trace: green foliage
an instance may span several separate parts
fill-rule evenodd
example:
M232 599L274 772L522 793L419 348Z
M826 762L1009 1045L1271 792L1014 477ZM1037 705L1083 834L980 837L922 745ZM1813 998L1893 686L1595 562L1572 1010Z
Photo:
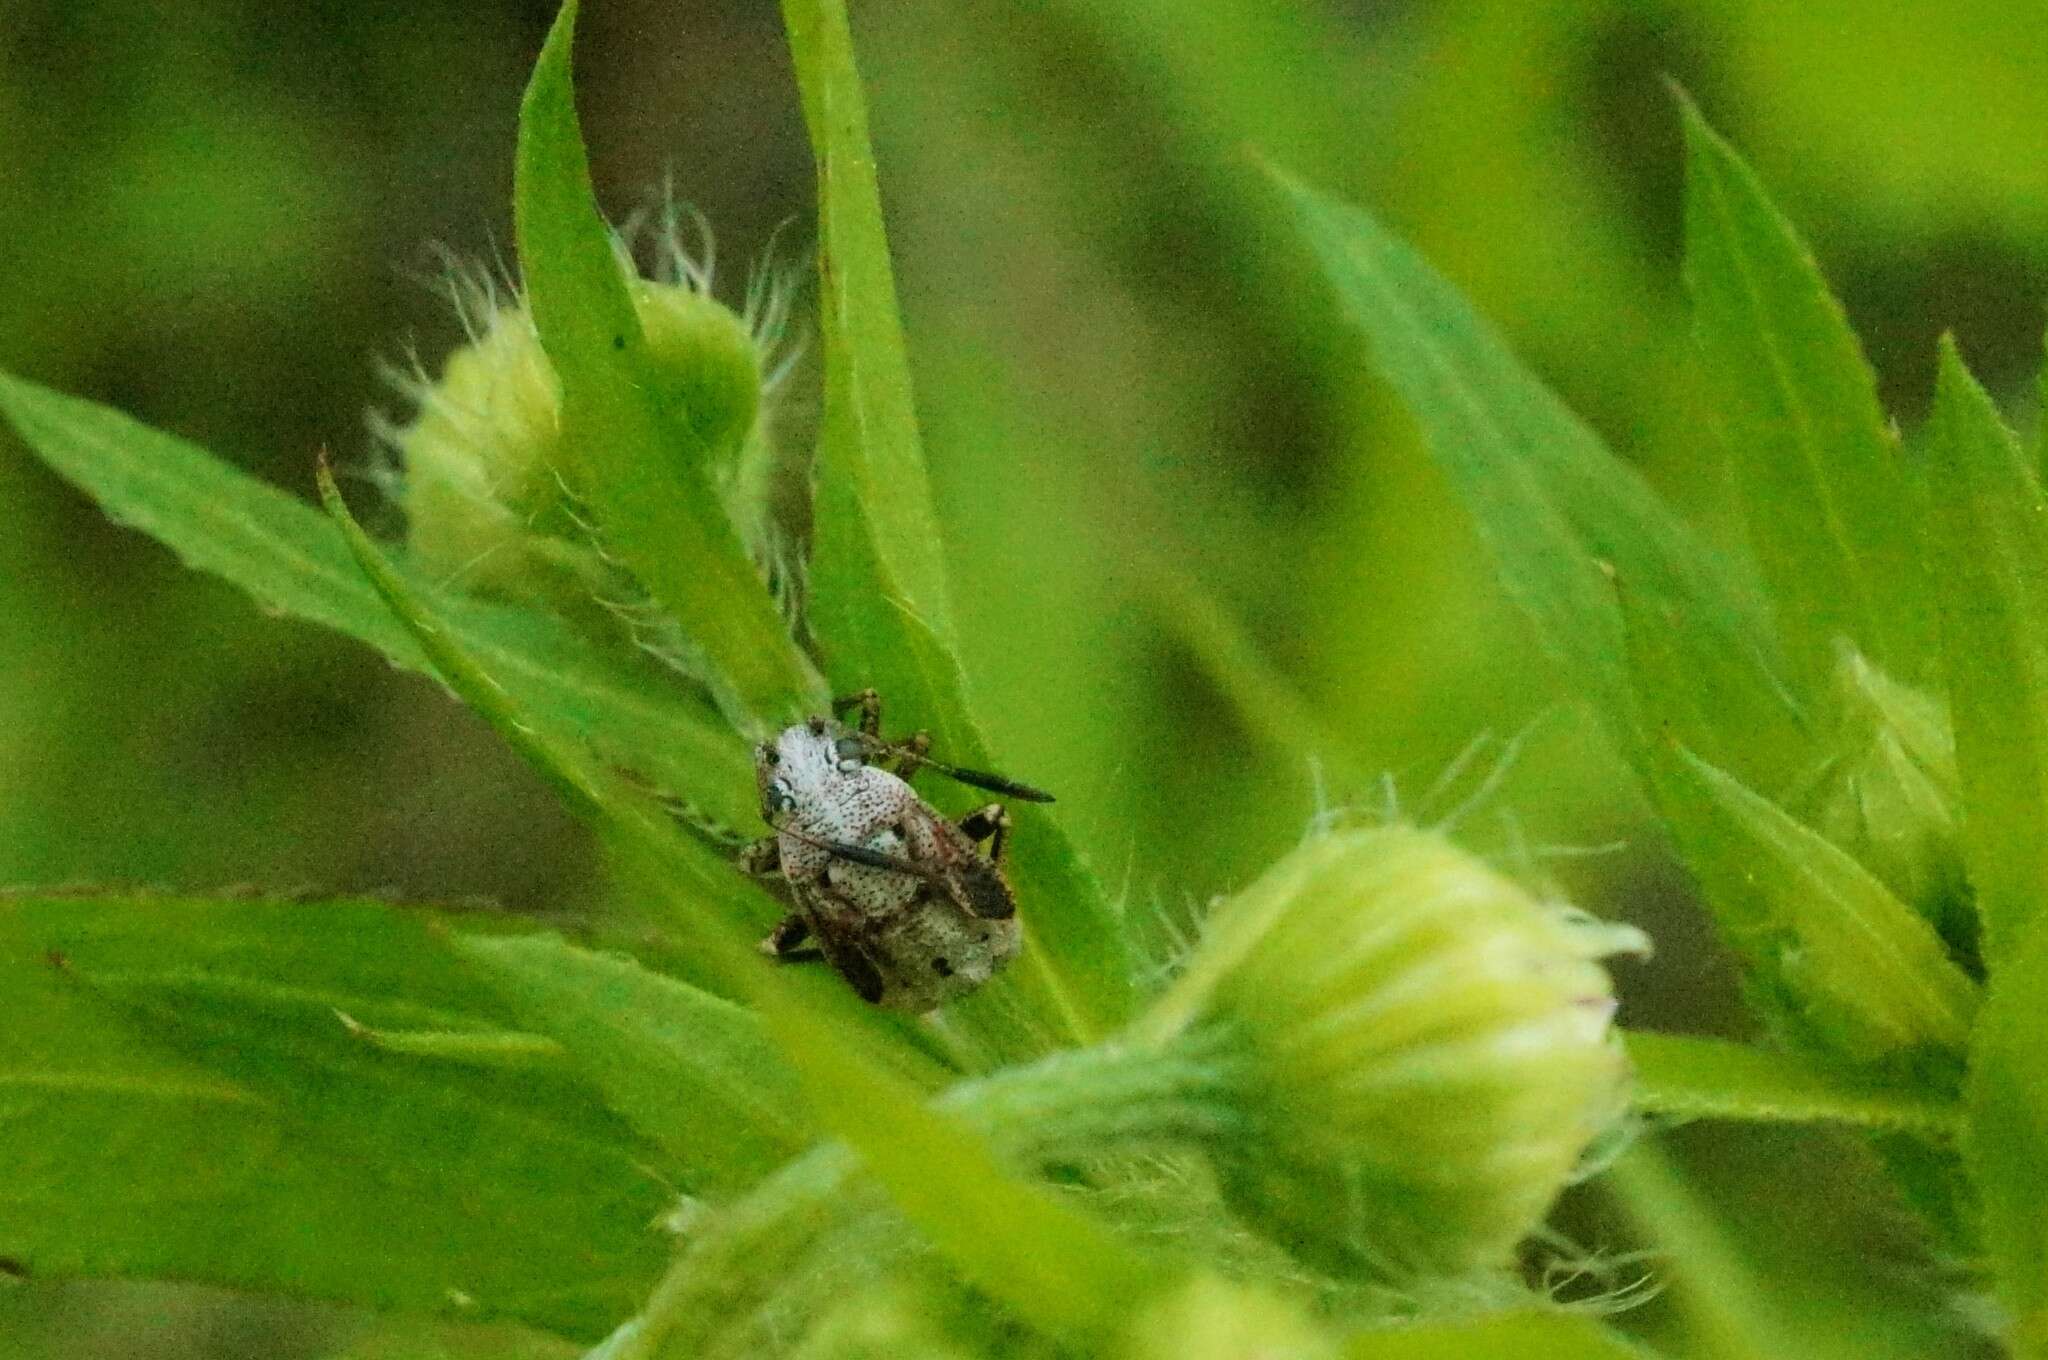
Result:
M728 1194L743 1189L806 1147L815 1134L793 1078L750 1010L619 958L593 953L548 936L502 939L458 939L455 952L479 966L522 1022L553 1039L611 1107L670 1155L665 1170L693 1194Z
M408 669L435 674L422 650L355 565L339 530L302 502L246 475L188 442L154 431L113 410L0 373L0 410L45 461L122 523L130 524L171 547L188 566L220 576L248 591L262 607L326 626L367 643ZM755 814L750 765L710 707L650 671L591 647L552 617L448 596L436 603L446 632L483 660L523 707L555 715L604 759L678 791L714 816L745 825ZM429 593L432 583L413 579L410 589Z
M1837 639L1855 637L1876 661L1902 677L1920 679L1935 648L1916 519L1899 511L1911 498L1906 466L1877 403L1873 375L1818 267L1751 171L1689 101L1680 98L1687 148L1685 270L1702 358L1753 548L1778 610L1781 639L1812 693L1832 676Z
M573 0L557 16L521 104L514 204L526 302L560 398L559 475L578 527L687 644L671 674L573 610L470 600L365 532L322 465L323 517L184 442L20 379L0 377L0 411L44 460L108 511L275 610L338 630L443 683L536 771L597 839L629 925L596 949L498 913L409 910L367 900L26 893L0 899L0 1144L13 1151L0 1262L41 1276L194 1281L394 1312L511 1320L605 1360L768 1354L1162 1358L1642 1355L1614 1325L1547 1305L1509 1263L1628 1100L1647 1118L1840 1126L1953 1246L1996 1277L2014 1353L2046 1350L2041 1007L2048 960L2037 904L2048 882L2048 506L2026 454L1948 343L1920 477L1885 420L1864 355L1807 249L1753 172L1686 102L1685 262L1699 362L1753 563L1670 508L1423 258L1370 215L1279 174L1290 220L1479 529L1507 596L1646 793L1736 957L1772 1046L1610 1030L1615 993L1600 960L1642 936L1575 916L1428 829L1328 826L1224 906L1147 1010L1142 939L1045 809L1018 806L1008 865L1028 933L1024 960L976 995L931 1018L867 1008L828 969L772 967L753 948L781 906L731 864L733 829L757 817L749 741L867 685L952 761L993 763L970 701L943 522L928 475L852 32L840 0L783 3L817 181L823 406L797 559L771 564L721 478L760 403L751 337L727 314L728 361L701 382L656 369L625 250L596 207L570 73ZM1654 1151L1625 1157L1615 1190L1672 1258L1693 1338L1707 1355L1849 1352L1784 1301ZM1363 774L1344 732L1166 550L1136 568L1154 606L1274 751ZM1203 42L1167 45L1160 82L1210 142L1256 121L1225 92ZM1301 34L1230 4L1204 28L1278 62ZM1238 232L1267 235L1263 201L1207 165L1204 182ZM1132 19L1074 0L1061 21L1127 47ZM1318 336L1311 368L1349 405L1350 355ZM1275 289L1302 265L1265 241L1251 273Z
M1724 772L1679 749L1665 765L1659 789L1677 838L1730 943L1767 979L1776 979L1799 1022L1816 1030L1830 1049L1866 1060L1927 1049L1958 1056L1966 1042L1977 993L1926 920L1913 912L1850 856Z
M576 0L566 0L522 101L515 195L518 244L536 327L562 387L562 424L569 465L559 470L599 516L604 540L686 631L706 662L706 678L735 726L754 736L817 705L825 697L809 665L795 647L711 487L703 440L683 411L661 409L649 370L645 338L607 229L594 204L569 73Z
M1169 1269L1116 1237L1092 1217L1052 1197L1047 1189L1012 1177L978 1132L947 1113L922 1109L915 1088L857 1061L833 1061L836 1037L799 1007L777 1007L770 1019L798 1064L818 1116L864 1159L905 1215L971 1282L1027 1321L1059 1337L1085 1344L1111 1333L1126 1311L1169 1282Z
M938 533L932 514L861 92L844 7L835 0L786 0L784 10L819 177L821 325L826 374L817 462L817 533L811 570L814 622L824 647L827 673L842 694L871 686L888 697L899 718L928 729L941 749L966 766L986 764L987 744L967 709L964 680L954 651ZM1019 889L1046 905L1028 924L1026 969L1035 996L1074 1038L1098 1037L1129 1013L1130 962L1124 935L1101 888L1070 847L1057 823L1032 806L1013 810L1018 826L1012 870Z
M1574 687L1585 693L1612 739L1643 770L1653 741L1632 681L1614 579L1670 620L1668 642L1683 674L1713 674L1729 683L1715 698L1758 727L1786 703L1761 613L1724 563L1665 508L1643 482L1521 364L1453 288L1370 216L1281 177L1302 229L1351 319L1373 343L1374 357L1425 429L1432 452L1475 516L1508 592ZM1769 739L1746 743L1744 770L1782 773L1787 754Z
M0 1254L45 1274L196 1280L377 1306L520 1318L578 1337L599 1332L653 1280L662 1252L644 1228L669 1197L649 1168L648 1146L567 1074L396 1054L366 1040L355 1026L461 1034L503 1032L513 1017L446 949L451 932L502 928L502 919L408 911L366 901L23 894L1 898L0 1143L14 1150Z
M1977 1196L2014 1317L2006 1339L2021 1354L2039 1349L2038 1112L2029 1112L2039 1035L2022 1035L2017 1015L2039 1002L2026 964L2008 964L2043 895L2041 587L2048 564L2042 491L1992 404L1945 340L1923 490L1918 490L1875 405L1870 372L1808 253L1737 155L1685 104L1688 149L1686 256L1701 354L1726 438L1723 448L1773 608L1689 534L1504 347L1447 285L1367 215L1283 181L1310 246L1494 551L1502 583L1644 783L1728 943L1745 964L1750 1000L1800 1057L1638 1035L1642 1108L1679 1115L1846 1122L1884 1134L1873 1145L1937 1232L1968 1238L1968 1205ZM1700 1328L1717 1354L1781 1354L1794 1333L1669 1173L1641 1169L1623 1181L1703 1284ZM1902 902L1878 875L1919 884L1900 864L1943 860L1959 821L1975 919L1957 928L1950 903ZM1854 817L1833 816L1825 798L1811 826L1782 805L1827 788L1872 740L1890 741L1897 758L1854 767L1832 796L1857 799ZM1934 595L1939 594L1948 715L1925 693ZM1970 945L1981 929L1994 1002L1980 1020ZM1959 1131L1970 1152L1966 1181L1948 1143ZM1780 649L1795 662L1797 687L1778 678ZM1972 1063L1967 1103L1957 1091L1965 1053ZM1921 566L1922 538L1935 545L1935 570Z
M1635 1103L1644 1112L1677 1119L1736 1119L1757 1122L1827 1122L1941 1137L1953 1136L1964 1118L1957 1102L1883 1084L1853 1080L1821 1064L1794 1055L1702 1037L1636 1032L1629 1034L1626 1045L1636 1075Z
M1994 963L2017 946L2036 917L2048 867L2048 646L2048 501L1986 395L1966 370L1952 342L1945 342L1936 405L1929 424L1927 490L1943 618L1943 647L1961 780L1966 860L1975 889L1988 960Z
M1968 1095L1967 1162L1984 1201L1983 1234L2001 1296L2013 1317L2015 1352L2030 1357L2048 1350L2048 1205L2040 1172L2042 1147L2048 1146L2048 1047L2043 1041L2041 1018L2048 1001L2048 931L2031 929L2004 971L1994 980L1974 1045Z

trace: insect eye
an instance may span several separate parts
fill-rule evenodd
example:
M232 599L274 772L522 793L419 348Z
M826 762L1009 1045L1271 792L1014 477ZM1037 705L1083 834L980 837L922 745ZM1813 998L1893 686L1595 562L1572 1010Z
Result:
M756 754L758 759L771 766L779 764L781 759L779 750L764 743L756 747Z
M850 765L857 766L862 763L865 751L863 742L857 737L848 736L837 739L834 750L842 769Z

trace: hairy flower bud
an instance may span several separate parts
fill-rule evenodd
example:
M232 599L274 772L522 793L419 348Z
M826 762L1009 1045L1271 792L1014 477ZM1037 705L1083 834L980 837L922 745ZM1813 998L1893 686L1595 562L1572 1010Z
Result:
M1646 946L1641 934L1538 899L1435 833L1395 826L1326 834L1303 845L1216 912L1188 967L1139 1028L1162 1043L1195 1029L1230 1036L1249 1133L1215 1147L1227 1194L1242 1216L1310 1263L1338 1273L1459 1272L1500 1263L1540 1221L1589 1143L1624 1110L1626 1062L1609 1029L1615 1002L1600 957Z
M1144 1307L1133 1320L1113 1354L1120 1360L1333 1360L1341 1353L1334 1339L1314 1322L1303 1308L1271 1291L1203 1273Z
M1850 854L1900 898L1927 918L1952 945L1965 945L1975 931L1959 836L1960 785L1952 727L1940 701L1884 674L1853 648L1842 646L1835 675L1839 718L1834 757L1806 795L1803 808L1813 827Z
M827 1311L790 1353L794 1360L990 1360L999 1355L1009 1360L1051 1360L1052 1348L991 1313L985 1302L970 1296L956 1284L916 1269L842 1298Z
M606 570L560 479L560 388L523 301L476 280L457 278L454 286L471 339L449 357L439 378L400 380L418 408L410 423L382 427L383 436L404 466L397 496L408 515L408 548L425 570L482 592L564 599L607 597ZM757 549L766 535L758 480L765 376L763 345L746 321L703 291L703 278L681 267L674 282L634 278L629 286L646 340L648 382L678 431L674 456L698 463L723 494L745 541ZM779 304L765 318L769 327L779 324Z

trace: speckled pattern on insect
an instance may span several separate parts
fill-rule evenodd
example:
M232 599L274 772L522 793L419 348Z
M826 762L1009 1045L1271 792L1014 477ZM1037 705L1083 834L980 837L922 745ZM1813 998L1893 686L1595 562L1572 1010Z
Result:
M924 733L892 743L879 737L880 700L869 690L835 705L835 711L860 708L861 724L852 729L822 715L792 726L755 750L763 817L777 834L746 848L740 864L748 873L782 876L797 908L762 942L765 951L783 958L800 957L810 942L865 1000L893 1008L923 1012L980 987L1021 950L1013 897L999 867L1010 823L1001 804L988 804L953 822L926 803L907 782L920 767L938 770L961 782L1033 801L1050 801L1050 795L995 774L958 768L930 758Z

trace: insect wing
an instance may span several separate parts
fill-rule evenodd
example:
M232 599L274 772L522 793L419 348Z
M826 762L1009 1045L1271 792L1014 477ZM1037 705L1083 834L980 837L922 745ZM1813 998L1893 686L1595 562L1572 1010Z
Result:
M864 945L860 911L825 888L809 887L802 892L803 907L815 941L826 960L846 981L861 999L871 1004L880 1004L887 989L882 970Z
M1005 919L1015 914L1015 898L999 870L976 846L960 828L926 809L926 815L930 817L935 840L940 848L938 870L949 896L969 914L982 919Z

